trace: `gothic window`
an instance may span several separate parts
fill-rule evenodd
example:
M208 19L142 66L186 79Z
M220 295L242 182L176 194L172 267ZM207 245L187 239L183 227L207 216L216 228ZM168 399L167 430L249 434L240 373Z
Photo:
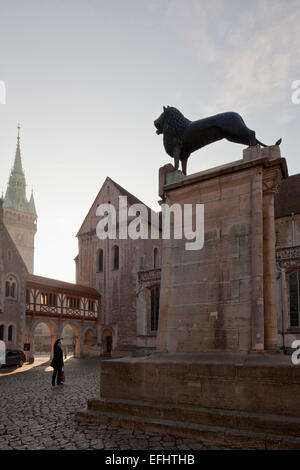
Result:
M10 284L7 280L6 282L6 297L9 297L10 295Z
M114 270L118 270L119 268L119 248L116 244L113 248L113 268Z
M299 326L300 299L300 270L291 273L289 277L289 281L290 313L290 323L291 327L295 327Z
M12 342L13 336L13 327L11 324L8 329L8 341L11 342Z
M2 340L3 342L4 338L4 325L0 325L0 340Z
M158 327L159 311L159 305L160 287L158 286L154 286L156 287L151 288L150 292L151 294L151 331L157 331Z
M103 251L101 248L98 252L97 261L97 266L98 272L103 272Z

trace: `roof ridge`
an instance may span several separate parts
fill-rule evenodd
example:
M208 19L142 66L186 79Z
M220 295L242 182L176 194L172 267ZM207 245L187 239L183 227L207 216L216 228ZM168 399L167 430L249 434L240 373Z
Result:
M133 198L136 202L136 203L143 204L146 208L147 206L148 210L155 212L154 210L149 207L149 206L139 199L134 195L117 183L109 177L108 177L113 184L125 195L131 197L129 198Z

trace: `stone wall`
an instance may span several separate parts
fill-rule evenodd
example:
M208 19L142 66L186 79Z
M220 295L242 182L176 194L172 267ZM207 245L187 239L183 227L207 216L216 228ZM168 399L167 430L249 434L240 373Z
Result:
M4 339L7 349L19 349L23 351L24 343L25 321L26 280L28 272L24 262L16 247L3 222L2 200L0 200L0 326L4 324ZM12 278L16 283L15 293L14 297L10 296L6 296L6 281ZM8 341L8 331L9 326L13 327L12 341Z

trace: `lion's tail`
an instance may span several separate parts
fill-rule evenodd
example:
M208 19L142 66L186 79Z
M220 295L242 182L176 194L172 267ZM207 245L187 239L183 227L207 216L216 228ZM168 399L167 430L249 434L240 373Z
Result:
M267 147L267 145L261 142L257 139L256 140L257 144L258 144L264 147ZM282 140L281 138L274 144L278 146L281 144Z

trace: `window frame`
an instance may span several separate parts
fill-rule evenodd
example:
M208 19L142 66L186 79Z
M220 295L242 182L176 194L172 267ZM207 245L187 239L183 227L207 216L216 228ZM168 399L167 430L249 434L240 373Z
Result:
M153 334L157 333L158 329L159 321L160 299L160 284L156 284L149 287L150 295L150 308L149 329L151 334Z
M97 253L97 273L103 273L104 267L104 254L102 249L99 249Z
M12 343L13 342L14 332L14 324L13 326L12 324L8 326L7 339L7 341Z
M0 339L1 341L5 341L5 326L7 325L3 324L0 324Z
M120 250L118 245L114 245L113 248L113 270L115 271L119 270L120 264Z
M298 328L300 325L300 272L300 268L290 271L288 277L288 282L289 304L289 315L290 327L293 328ZM293 287L294 287L296 291L297 299L296 303L297 305L297 309L294 313L292 310L292 303L295 296L290 295L293 293L291 291ZM295 284L293 285L295 286L291 285L292 278L296 275Z
M16 276L13 274L9 274L7 277L5 284L5 298L8 299L13 300L17 300L18 298L18 282Z

